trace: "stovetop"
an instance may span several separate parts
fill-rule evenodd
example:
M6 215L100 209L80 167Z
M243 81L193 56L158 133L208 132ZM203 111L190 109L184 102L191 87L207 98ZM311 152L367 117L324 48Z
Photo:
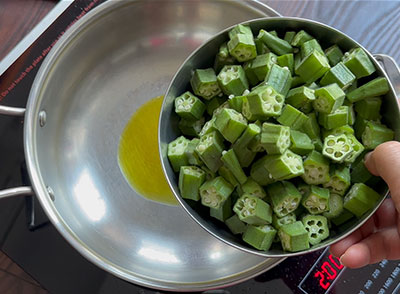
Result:
M0 208L0 245L2 250L45 288L54 294L87 293L161 293L161 292L134 285L113 276L90 263L68 244L50 223L34 197L2 200ZM205 293L316 293L400 293L400 261L385 261L356 270L345 268L326 249L306 255L289 258L267 272L240 284L223 289L207 291ZM0 103L11 106L24 107L34 78L43 59L69 26L105 0L80 0L72 3L0 77ZM23 122L21 118L4 117L0 115L0 132L3 139L0 145L1 166L0 173L0 189L29 184L25 166L22 138Z

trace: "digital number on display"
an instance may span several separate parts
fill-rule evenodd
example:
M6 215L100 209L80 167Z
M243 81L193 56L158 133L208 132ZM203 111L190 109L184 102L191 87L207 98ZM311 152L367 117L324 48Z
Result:
M305 276L298 286L304 293L311 294L322 294L326 293L336 280L343 271L344 267L340 262L338 258L329 253L327 248L321 255Z

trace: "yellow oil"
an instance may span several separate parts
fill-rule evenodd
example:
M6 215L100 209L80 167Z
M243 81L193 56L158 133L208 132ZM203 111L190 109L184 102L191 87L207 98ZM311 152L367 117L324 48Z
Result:
M140 107L131 118L124 130L120 138L118 157L120 167L127 180L137 193L146 198L155 201L171 205L177 205L178 203L170 189L163 173L159 156L158 145L158 123L163 97L159 96L152 99Z

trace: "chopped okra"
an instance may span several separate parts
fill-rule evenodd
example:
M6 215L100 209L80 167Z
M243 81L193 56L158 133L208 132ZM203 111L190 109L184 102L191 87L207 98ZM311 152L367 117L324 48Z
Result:
M341 134L343 135L331 135L327 136L324 140L323 151L322 150L323 155L331 159L332 161L341 163L342 162L353 152L352 143L345 134Z
M297 221L293 223L281 226L278 232L279 237L281 241L282 247L285 251L295 252L308 249L309 247L309 242L308 233L301 221Z
M307 209L310 214L320 214L324 212L329 210L329 199L330 193L328 189L317 187L319 186L312 185L307 193L303 196L302 201L302 206Z
M238 199L234 205L233 210L239 217L240 220L248 224L253 225L263 225L272 223L272 210L269 204L262 200L254 196L244 195Z
M290 128L286 126L279 125L265 122L262 126L261 138L260 142L268 154L282 154L287 150L290 145Z
M181 166L179 176L179 188L182 198L189 199L197 201L200 199L199 189L205 180L205 172L199 168L195 166Z
M381 196L375 191L373 189L362 183L355 183L351 188L344 198L344 208L352 213L358 217L360 217L369 210L372 209L381 198Z
M214 66L210 69L210 57L202 69L193 69L187 85L182 85L186 91L174 100L175 119L172 128L183 134L168 144L167 153L170 165L176 174L180 196L195 209L194 201L208 209L210 215L204 215L216 225L222 224L228 233L235 234L238 241L259 250L268 251L272 247L291 252L304 251L345 230L363 215L373 210L383 197L372 189L382 184L382 180L372 175L364 165L364 155L382 143L394 139L394 131L382 111L388 108L386 95L391 89L389 82L382 74L378 74L373 61L362 48L346 48L346 43L336 44L315 38L306 31L276 31L272 28L263 28L257 32L248 25L238 24L226 34L226 41L215 52Z
M249 244L255 248L259 250L268 250L271 246L277 232L275 228L270 225L251 225L247 226L246 230L243 234L243 241L244 241Z
M201 185L199 189L202 204L208 207L217 209L221 207L233 191L233 186L224 179L219 176L212 179L208 180Z
M328 182L330 178L329 173L329 160L317 151L312 151L305 159L303 163L304 169L304 173L301 177L307 184L314 185L323 184Z
M330 176L330 180L323 185L324 187L329 189L331 193L337 194L343 196L347 191L351 184L350 175L350 168L346 166L342 165L336 165L331 168Z
M175 112L181 117L185 119L192 120L197 120L201 118L206 108L205 104L198 98L188 91L183 94L175 99Z
M279 217L283 217L288 214L296 210L300 203L302 196L295 186L291 182L285 181L278 182L268 185L266 188L274 213Z
M248 82L244 71L241 65L227 65L222 68L217 77L219 85L222 90L227 96L232 94L236 96L242 95L244 91L249 88Z
M328 225L327 218L321 215L307 215L302 218L302 222L307 232L308 232L309 242L312 245L316 245L327 238L328 238L329 234L329 230Z
M191 85L193 90L195 94L208 100L216 96L222 92L218 84L216 75L214 69L209 68L207 69L199 69L195 70L191 80Z
M216 128L222 135L225 139L231 143L234 143L240 136L247 126L247 121L242 114L233 109L226 108L222 110L219 114L215 116L214 124Z

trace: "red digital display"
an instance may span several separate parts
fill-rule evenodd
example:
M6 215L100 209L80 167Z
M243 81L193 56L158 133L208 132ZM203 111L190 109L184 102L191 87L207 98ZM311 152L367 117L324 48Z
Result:
M335 257L326 250L320 257L301 282L300 281L299 288L305 293L322 294L327 292L344 268L337 257Z

